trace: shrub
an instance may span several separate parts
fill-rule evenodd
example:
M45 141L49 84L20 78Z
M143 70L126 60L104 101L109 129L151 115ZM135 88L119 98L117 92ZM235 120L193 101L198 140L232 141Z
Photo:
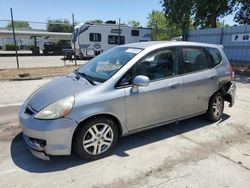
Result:
M15 49L15 45L13 44L6 44L5 47L6 50L9 51L14 51ZM19 50L19 46L16 46L16 49Z
M33 45L27 45L27 49L30 50L32 50L36 47Z
M59 40L56 44L57 47L71 47L71 43L70 40Z

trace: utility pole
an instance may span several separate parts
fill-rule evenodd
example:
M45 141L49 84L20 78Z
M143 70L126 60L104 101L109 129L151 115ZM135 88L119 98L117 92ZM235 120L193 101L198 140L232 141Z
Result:
M73 48L75 49L73 49L75 64L75 66L77 66L76 55L76 47L75 42L77 41L74 41ZM73 31L72 35L74 35L74 29L75 23L74 18L74 14L72 14L72 19Z
M13 36L15 47L15 53L16 57L17 67L19 70L19 63L17 51L17 46L15 32L14 26L13 15L12 8L10 8L11 15L11 19L12 25Z
M220 38L220 44L223 45L223 41L224 29L225 20L223 20L221 31Z
M119 42L119 47L121 43L121 29L120 25L121 19L119 17L119 33L118 31L119 35L119 40L118 38Z

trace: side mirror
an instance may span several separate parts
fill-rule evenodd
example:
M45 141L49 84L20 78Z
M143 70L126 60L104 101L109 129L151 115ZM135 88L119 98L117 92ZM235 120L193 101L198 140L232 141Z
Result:
M137 92L138 91L138 87L141 86L141 87L145 87L149 85L150 81L148 77L143 75L139 75L135 77L132 82L132 90L133 92Z

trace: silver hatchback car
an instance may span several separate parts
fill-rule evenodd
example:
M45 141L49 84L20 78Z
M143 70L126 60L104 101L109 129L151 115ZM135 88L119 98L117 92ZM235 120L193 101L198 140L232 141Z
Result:
M147 129L163 125L199 115L204 114L207 119L214 122L221 118L224 107L224 101L229 102L229 107L233 106L234 102L236 87L233 81L234 74L233 69L223 51L222 46L207 44L187 42L142 42L116 47L96 57L83 66L68 75L55 79L39 89L28 98L21 107L19 113L20 124L22 128L24 140L31 152L36 156L42 159L49 160L51 155L70 155L73 150L85 159L92 160L101 158L109 154L116 144L119 137Z

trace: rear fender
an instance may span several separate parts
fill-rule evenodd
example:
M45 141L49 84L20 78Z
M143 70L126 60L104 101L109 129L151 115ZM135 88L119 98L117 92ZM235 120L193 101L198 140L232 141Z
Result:
M231 82L228 82L224 85L222 86L221 91L223 95L225 101L229 102L229 107L232 107L234 105L235 101L236 86L234 82L233 81L229 81Z

